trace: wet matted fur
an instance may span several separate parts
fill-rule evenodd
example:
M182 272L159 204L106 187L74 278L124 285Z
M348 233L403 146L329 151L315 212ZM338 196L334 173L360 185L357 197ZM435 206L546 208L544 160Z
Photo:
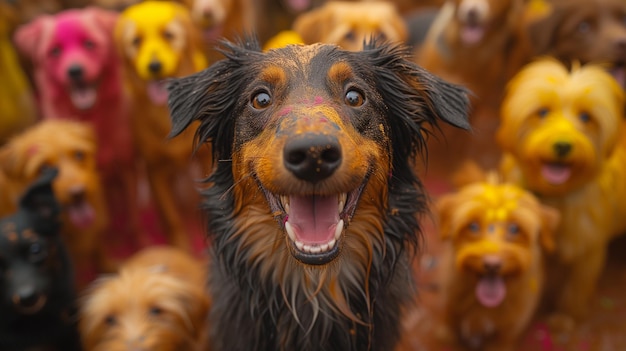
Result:
M201 122L197 135L199 142L212 142L217 166L204 193L209 233L212 242L209 287L214 303L210 315L212 350L392 350L398 338L402 308L413 298L414 291L410 260L421 238L418 216L426 210L426 198L411 161L423 152L424 135L441 120L467 129L467 97L463 89L440 80L411 62L407 48L369 43L359 52L348 52L330 44L294 45L262 53L256 40L245 40L239 44L225 43L225 58L202 72L171 82L169 102L175 136L196 120Z

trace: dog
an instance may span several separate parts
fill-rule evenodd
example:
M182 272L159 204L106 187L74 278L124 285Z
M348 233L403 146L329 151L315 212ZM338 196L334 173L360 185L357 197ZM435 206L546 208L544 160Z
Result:
M548 2L551 8L550 14L530 28L529 34L535 56L542 56L549 55L557 58L567 65L574 61L598 63L605 64L611 73L623 88L626 88L626 24L623 19L626 14L626 3L619 0L595 0L591 1L581 0L572 1L568 0L552 0Z
M209 305L209 300L205 290L206 269L201 261L176 248L152 246L137 253L124 264L118 275L104 276L93 283L82 300L80 312L80 330L83 337L83 345L85 351L112 350L152 350L157 351L202 350L205 320Z
M2 311L0 315L0 349L10 351L49 349L75 351L80 350L80 342L75 318L76 310L76 300L71 263L60 237L59 205L56 201L51 183L56 175L56 170L47 168L25 191L20 199L17 211L0 219L0 307Z
M69 120L46 120L38 123L22 133L12 138L9 143L0 149L0 169L6 181L5 191L9 194L10 201L9 208L17 204L20 193L46 169L52 167L58 169L59 174L52 185L62 209L61 216L63 226L61 235L76 268L77 285L80 290L93 278L93 273L111 271L114 265L107 255L104 239L107 232L109 217L101 181L96 165L97 146L93 129L88 123Z
M114 35L119 51L122 55L127 82L133 97L131 126L139 157L145 168L145 172L159 217L168 242L182 248L190 248L188 228L185 222L200 221L197 217L187 215L187 220L183 212L194 214L196 207L188 205L200 201L195 187L191 187L194 174L194 160L202 158L202 152L193 155L193 130L188 132L180 138L168 141L167 136L171 127L167 105L167 79L191 74L205 68L207 63L202 51L198 36L193 26L188 10L181 4L162 1L146 1L129 7L122 13L116 26ZM207 165L205 169L200 171L204 177L211 167ZM188 197L187 203L179 201L180 197ZM176 186L180 182L184 186Z
M626 231L626 207L623 200L626 195L626 184L623 180L626 176L626 139L624 133L624 93L617 82L600 66L589 64L583 66L574 64L571 70L554 59L546 58L529 64L510 82L502 108L502 121L496 136L505 153L501 167L504 178L519 184L535 194L544 203L560 211L562 219L557 231L555 255L550 255L548 296L554 306L548 320L554 329L569 330L586 315L599 276L604 266L608 241Z
M324 43L336 44L345 49L354 51L362 49L364 41L373 36L398 44L404 44L408 38L408 33L405 22L393 3L381 1L355 2L344 1L329 1L319 7L301 14L293 22L292 29L301 36L305 44Z
M93 7L66 10L54 15L43 15L17 29L13 38L20 52L30 60L34 67L35 88L38 95L42 119L71 119L89 122L95 130L98 147L97 160L98 171L107 190L105 194L112 227L111 233L117 233L112 239L118 244L130 238L136 238L142 231L139 225L139 215L137 209L137 182L136 157L128 117L128 95L123 84L120 60L115 47L111 33L117 20L117 13Z
M491 176L491 179L471 183L455 192L444 195L437 200L436 207L441 238L444 244L442 260L443 318L443 336L451 342L473 350L515 350L522 332L526 330L538 307L541 298L544 276L544 254L554 251L554 237L559 218L558 211L543 204L531 193L514 184L501 182Z
M210 314L212 348L218 350L392 350L397 340L402 309L412 298L410 257L420 239L417 214L425 210L425 195L410 163L422 147L424 134L443 121L468 129L466 110L468 102L465 89L442 81L410 62L410 49L370 42L360 52L350 52L331 44L291 45L263 53L256 40L248 38L237 44L224 43L225 59L196 74L174 80L170 86L169 105L173 122L172 137L198 121L197 141L212 143L217 166L207 181L212 185L203 191L211 244L209 289L213 303Z

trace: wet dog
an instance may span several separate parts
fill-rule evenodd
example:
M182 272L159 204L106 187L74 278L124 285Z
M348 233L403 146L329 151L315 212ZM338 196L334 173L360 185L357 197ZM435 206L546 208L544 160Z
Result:
M437 203L440 233L445 248L442 260L442 280L444 315L444 336L468 349L501 351L514 349L522 332L526 330L540 302L544 280L544 252L554 251L554 231L558 224L559 214L556 210L543 205L529 192L515 185L499 182L495 179L465 185L459 191L442 196Z
M344 51L334 44L292 45L263 53L255 40L249 39L239 44L227 43L224 52L227 58L196 74L172 81L169 102L175 136L195 121L199 121L197 140L212 143L217 166L208 181L211 185L204 193L211 247L211 272L209 286L212 299L210 339L215 350L391 350L398 340L402 308L413 298L410 258L418 246L420 227L417 215L426 209L424 193L411 163L424 144L423 135L443 121L467 128L467 98L463 89L439 80L410 61L409 49L371 43L359 52Z
M14 207L22 191L39 176L42 171L49 167L57 168L59 174L53 183L55 193L62 208L61 218L63 223L62 237L76 267L78 287L82 287L93 278L93 272L111 271L112 266L105 250L104 237L108 226L109 216L104 197L103 187L96 165L97 148L94 131L88 123L68 120L45 120L11 139L9 143L0 149L0 169L7 183L6 187L10 203L5 206Z
M81 306L80 328L85 351L141 350L164 351L176 351L180 350L197 351L206 350L201 347L204 341L205 323L209 302L205 289L206 271L202 262L176 248L163 246L146 248L133 256L124 264L118 274L100 278L88 289Z
M56 170L48 169L26 190L20 199L17 212L0 219L0 310L0 350L17 351L36 349L49 349L75 351L81 350L75 317L76 307L72 268L60 236L59 206L55 199L51 184L56 174Z
M562 64L550 58L529 64L510 83L502 110L502 121L497 137L506 154L501 168L506 177L536 194L541 201L559 210L563 216L557 234L556 252L549 266L554 271L549 277L548 293L554 304L554 326L566 328L584 317L589 306L600 274L605 264L607 244L614 236L626 232L626 207L623 200L626 195L626 139L624 135L624 92L617 83L603 68L592 65L574 65L570 71Z

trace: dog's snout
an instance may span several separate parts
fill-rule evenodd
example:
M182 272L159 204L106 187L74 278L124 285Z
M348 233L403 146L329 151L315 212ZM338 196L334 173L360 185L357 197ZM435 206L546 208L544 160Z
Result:
M84 186L80 185L77 185L72 187L68 190L70 198L72 202L77 203L84 201L86 197L86 190Z
M17 291L13 297L13 302L19 307L28 308L32 307L36 305L40 298L39 294L33 286L24 286Z
M500 257L494 256L487 256L483 258L483 265L486 272L494 274L499 272L502 266L502 260Z
M74 64L68 68L67 73L69 78L77 80L82 78L84 72L82 66L78 65L79 64Z
M626 53L626 36L623 36L615 40L615 46L619 53Z
M160 73L160 72L162 68L162 63L159 61L154 60L149 63L148 68L151 73L156 74Z
M553 149L558 158L562 158L568 155L572 149L572 145L570 143L566 142L557 142L553 145Z
M284 166L297 177L308 182L315 183L327 178L340 166L342 158L342 149L336 137L320 134L307 133L291 139L286 144L283 151L283 158Z

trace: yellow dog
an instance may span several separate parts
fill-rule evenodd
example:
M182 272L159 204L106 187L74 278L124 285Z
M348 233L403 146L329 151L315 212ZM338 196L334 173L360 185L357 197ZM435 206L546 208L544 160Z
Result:
M528 65L511 81L502 108L502 121L497 137L506 154L502 164L502 169L507 178L514 180L539 196L543 202L562 211L562 221L558 230L555 262L550 266L555 270L549 281L554 284L550 295L554 300L556 310L552 320L558 328L571 328L576 320L584 316L605 261L607 244L611 238L626 231L626 149L623 131L624 92L614 79L600 67L592 65L573 65L571 71L561 64L551 59L543 59Z

